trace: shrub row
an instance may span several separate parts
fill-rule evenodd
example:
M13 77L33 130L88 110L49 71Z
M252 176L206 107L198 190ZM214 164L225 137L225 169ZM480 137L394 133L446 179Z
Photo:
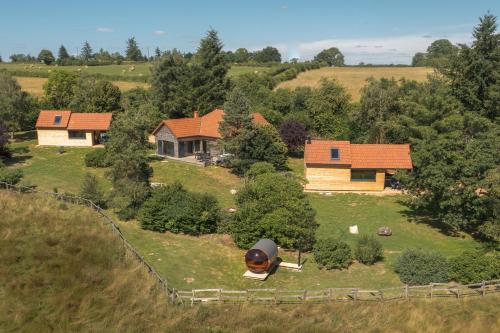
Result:
M460 255L449 260L442 255L436 252L419 249L406 249L397 260L394 267L402 282L411 285L423 285L431 283L444 283L452 280L464 284L478 283L484 280L490 280L500 278L500 257L497 253L491 254L486 254L480 251L467 251Z
M314 257L316 262L320 268L333 269L340 269L347 268L352 262L353 257L363 264L371 265L383 258L383 249L381 244L374 236L362 235L358 240L355 247L354 256L348 244L338 239L322 239L317 241L314 247Z
M189 192L184 189L179 182L155 189L149 199L146 200L139 211L138 218L143 229L161 232L169 231L175 233L183 233L193 235L212 233L217 232L217 226L221 219L219 206L216 198L212 195Z
M95 149L86 154L84 159L86 167L91 167L102 168L111 166L111 163L107 157L107 153L105 149Z

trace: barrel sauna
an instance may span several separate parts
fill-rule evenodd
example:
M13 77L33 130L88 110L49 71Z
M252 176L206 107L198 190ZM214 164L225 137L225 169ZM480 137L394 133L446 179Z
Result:
M261 239L250 249L247 252L245 256L245 260L247 268L253 273L259 274L268 271L272 266L278 254L278 249L276 244L272 240L268 239Z

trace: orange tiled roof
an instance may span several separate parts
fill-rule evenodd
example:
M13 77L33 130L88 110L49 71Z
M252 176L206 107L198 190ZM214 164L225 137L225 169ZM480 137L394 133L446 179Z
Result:
M41 110L35 127L39 129L48 128L56 128L72 130L96 130L105 131L109 129L111 123L112 115L111 113L76 113L66 110ZM61 116L61 120L59 124L54 123L56 116Z
M72 113L70 117L67 129L70 130L94 130L105 131L109 129L111 123L112 117L112 113Z
M153 135L157 133L160 128L164 125L168 127L172 133L177 138L183 138L199 136L214 138L222 138L221 134L219 131L219 125L222 120L224 115L224 111L220 109L214 109L213 111L201 117L196 116L192 118L184 118L163 120L153 132ZM254 123L264 125L269 124L265 118L259 113L253 113L252 116Z
M65 129L67 126L71 115L71 111L65 110L41 110L38 117L36 124L36 128L61 128ZM56 116L60 116L61 120L58 125L55 122Z
M408 144L352 144L348 141L316 140L312 140L310 144L306 143L304 157L306 164L342 165L346 165L353 169L412 169L412 164L410 154L410 149ZM340 160L332 160L330 154L331 148L339 148L340 156Z

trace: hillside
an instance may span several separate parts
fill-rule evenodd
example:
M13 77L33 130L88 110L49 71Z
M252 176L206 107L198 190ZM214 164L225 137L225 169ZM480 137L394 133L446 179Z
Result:
M266 307L256 305L175 307L166 305L166 300L156 287L155 281L131 258L123 255L120 244L112 233L98 223L96 214L87 208L77 207L32 195L23 195L0 191L0 328L2 332L190 332L281 332L381 331L432 332L445 331L482 332L493 331L500 326L500 311L497 305L500 298L494 295L483 298L472 298L459 301L452 299L447 300L371 303L331 303L333 304Z
M293 89L300 86L306 86L314 88L318 86L321 78L335 78L341 84L346 87L347 91L351 94L353 101L359 100L360 94L360 89L365 85L366 81L369 77L373 77L377 79L384 78L392 78L399 79L404 77L409 80L423 81L426 80L428 74L433 72L433 68L421 67L327 67L319 69L313 70L300 73L295 79L283 82L277 88L288 88Z

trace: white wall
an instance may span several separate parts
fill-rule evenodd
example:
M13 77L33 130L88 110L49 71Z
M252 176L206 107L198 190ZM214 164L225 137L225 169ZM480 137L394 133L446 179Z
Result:
M92 132L86 132L86 139L70 139L68 135L68 131L65 129L37 129L38 144L42 146L92 146L93 144Z

